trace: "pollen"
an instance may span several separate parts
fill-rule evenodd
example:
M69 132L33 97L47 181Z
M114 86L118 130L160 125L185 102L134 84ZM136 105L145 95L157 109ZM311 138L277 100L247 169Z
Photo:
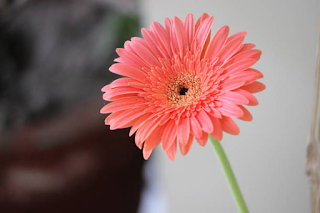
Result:
M183 106L189 105L193 103L196 99L198 99L201 93L201 81L199 77L193 74L189 74L185 73L181 74L181 72L179 75L175 77L170 79L171 80L167 82L166 94L168 102L176 105Z

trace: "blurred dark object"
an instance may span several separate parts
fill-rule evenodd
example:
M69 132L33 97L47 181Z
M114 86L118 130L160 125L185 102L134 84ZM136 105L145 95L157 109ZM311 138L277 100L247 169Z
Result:
M100 0L26 0L6 1L0 0L0 122L0 211L5 212L120 212L136 212L139 204L141 188L143 184L142 175L143 162L140 151L135 146L133 139L128 137L128 130L111 131L103 123L104 116L98 113L103 104L100 89L117 77L106 70L115 58L115 48L123 44L123 40L137 34L138 21L137 16L131 13L119 13L115 2Z

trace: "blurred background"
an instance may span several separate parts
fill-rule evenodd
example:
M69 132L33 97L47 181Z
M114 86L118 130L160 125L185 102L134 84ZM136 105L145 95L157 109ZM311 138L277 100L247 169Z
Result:
M13 213L28 212L137 212L142 213L211 212L228 213L237 212L223 174L209 143L205 148L195 144L188 155L184 157L178 156L175 162L171 162L160 148L145 162L140 151L128 136L128 130L111 131L103 124L104 116L98 113L103 104L100 88L117 77L106 70L116 56L114 50L133 36L140 36L139 27L148 27L154 20L163 24L165 18L178 16L183 19L190 12L197 18L204 12L215 17L213 32L225 25L229 25L231 32L248 31L246 42L255 43L263 53L261 60L254 66L266 76L261 81L267 85L266 91L256 95L261 105L249 109L255 118L249 123L238 121L241 131L239 136L225 136L222 142L229 157L251 212L268 213L293 213L310 212L309 186L305 171L306 148L309 131L312 104L317 42L320 19L320 0L299 1L209 0L194 1L119 0L0 0L0 211Z

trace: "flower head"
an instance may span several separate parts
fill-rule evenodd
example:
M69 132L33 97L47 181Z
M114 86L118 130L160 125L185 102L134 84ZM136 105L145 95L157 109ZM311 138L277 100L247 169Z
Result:
M178 143L183 156L188 153L195 138L201 146L205 146L209 133L218 141L222 140L223 131L235 135L239 134L239 128L232 118L236 118L247 121L252 121L251 113L242 105L257 105L258 101L252 94L263 90L265 86L256 80L263 77L260 72L249 67L255 64L260 57L262 51L254 49L255 45L250 43L243 44L246 32L240 32L228 37L230 27L226 26L219 29L211 39L211 26L214 18L204 14L195 23L193 15L189 14L184 21L176 17L172 19L166 18L164 27L156 22L152 23L149 29L142 29L143 38L134 37L129 41L125 42L124 47L116 50L119 56L115 61L117 62L110 67L110 71L119 75L126 76L116 80L102 89L104 99L110 102L101 109L101 113L112 113L106 118L105 123L114 129L131 127L130 136L135 133L135 141L137 146L142 149L144 158L148 159L153 149L161 143L171 161L175 159Z

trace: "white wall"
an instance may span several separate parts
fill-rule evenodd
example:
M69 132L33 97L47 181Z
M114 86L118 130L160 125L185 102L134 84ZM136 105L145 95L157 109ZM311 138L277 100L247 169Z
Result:
M308 181L305 175L305 167L306 147L309 130L312 105L316 46L320 9L318 0L295 0L291 1L267 0L262 1L250 0L200 0L196 1L186 0L142 0L143 26L147 28L152 21L163 23L165 17L179 16L184 19L187 13L194 13L198 18L204 11L215 17L213 30L225 25L229 25L232 33L240 31L248 31L246 41L254 43L263 51L262 59L254 66L263 72L266 77L261 81L267 85L266 90L257 95L260 102L259 106L250 108L255 120L251 122L238 122L242 133L238 136L225 136L222 143L229 157L251 212L268 213L310 213ZM168 202L170 213L204 213L209 212L228 213L237 212L223 174L209 143L205 148L195 144L190 153L185 157L178 156L175 162L169 161L162 150L158 148L157 158L164 186L168 194Z

